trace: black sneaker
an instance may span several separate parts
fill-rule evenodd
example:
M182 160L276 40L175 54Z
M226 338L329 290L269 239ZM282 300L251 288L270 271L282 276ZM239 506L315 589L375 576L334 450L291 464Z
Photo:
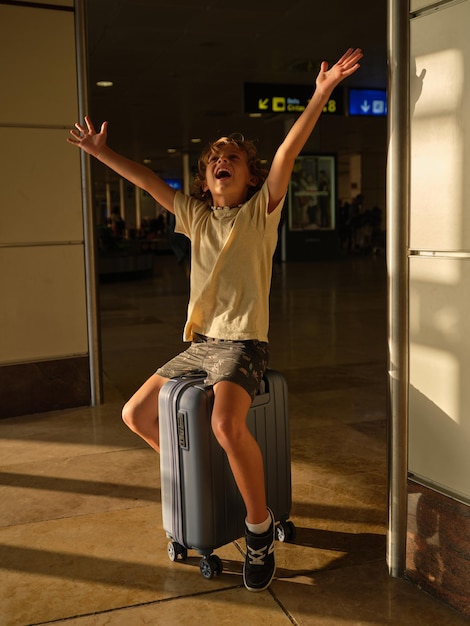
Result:
M274 576L275 570L275 557L274 553L275 533L275 521L272 512L268 509L269 514L271 517L271 525L268 531L262 534L256 534L252 533L246 529L246 555L243 573L245 587L250 591L262 591L268 588Z

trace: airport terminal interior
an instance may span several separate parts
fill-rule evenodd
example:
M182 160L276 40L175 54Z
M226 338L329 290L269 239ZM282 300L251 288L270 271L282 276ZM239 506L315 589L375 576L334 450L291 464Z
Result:
M406 576L391 577L387 564L388 492L387 394L388 364L386 237L387 103L387 0L259 1L189 0L0 0L1 24L10 24L2 38L5 95L0 106L5 197L1 215L4 334L11 351L1 351L3 415L0 425L0 626L191 626L195 625L344 626L461 626L470 620L452 606L468 607L468 510L446 519L452 532L445 554L427 525L421 551L407 551ZM322 59L333 64L350 45L365 50L360 70L334 92L293 171L283 223L283 245L276 251L270 298L270 365L287 380L292 478L291 521L297 531L289 541L276 541L276 575L268 590L251 594L243 585L244 537L216 550L224 571L208 579L201 574L199 554L191 549L185 560L171 561L163 523L159 456L121 422L122 405L157 368L181 351L189 288L187 250L175 245L170 225L153 199L96 162L89 169L66 140L78 116L89 112L96 126L108 119L110 147L148 166L174 187L185 189L203 143L236 130L255 140L267 165L295 117L307 103ZM469 307L455 305L450 288L442 298L454 305L423 328L430 347L448 333L452 348L465 344ZM447 10L436 14L436 34L443 15L448 15L453 48L469 46L461 14L469 3L443 0ZM445 55L447 65L431 65L425 81L432 115L441 90L446 108L458 91L440 88L432 72L459 75L451 56ZM456 149L438 152L445 166L433 182L445 189L443 171L466 180ZM102 399L89 403L89 381L102 376ZM460 133L436 119L447 142ZM458 603L446 604L444 573ZM420 585L425 576L437 588L431 596ZM245 94L258 87L252 111ZM428 220L435 230L447 231L439 220ZM412 522L408 520L408 537L417 543ZM28 404L28 411L17 410L17 398ZM413 39L420 45L434 40L427 36ZM461 42L453 33L462 26Z
M218 624L329 626L345 625L442 626L467 624L469 620L405 579L389 577L386 562L387 492L386 395L386 285L385 256L381 250L368 254L345 254L332 261L276 263L271 296L271 367L282 372L288 381L292 464L292 521L297 529L294 542L276 542L277 573L270 589L261 593L248 593L242 583L244 538L216 551L223 563L223 573L209 580L201 576L198 553L190 551L185 562L171 562L167 552L168 540L162 527L158 456L121 423L121 405L156 367L180 350L188 287L186 272L173 254L155 254L151 273L100 282L100 307L105 402L100 406L70 409L3 420L0 440L1 506L0 550L2 601L0 620L2 626L61 624L69 626L113 626Z

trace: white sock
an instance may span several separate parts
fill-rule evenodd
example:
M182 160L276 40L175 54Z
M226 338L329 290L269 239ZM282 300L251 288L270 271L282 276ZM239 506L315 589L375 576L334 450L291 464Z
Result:
M249 531L254 534L261 534L266 533L269 529L271 525L271 517L269 514L267 518L264 522L256 524L248 523L246 520L246 525Z

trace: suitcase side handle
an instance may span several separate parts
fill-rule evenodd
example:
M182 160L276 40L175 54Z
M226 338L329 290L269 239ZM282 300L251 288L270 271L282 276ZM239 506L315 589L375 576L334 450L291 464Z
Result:
M259 389L257 394L253 400L251 406L254 407L269 403L269 398L270 398L268 381L264 377L260 383Z

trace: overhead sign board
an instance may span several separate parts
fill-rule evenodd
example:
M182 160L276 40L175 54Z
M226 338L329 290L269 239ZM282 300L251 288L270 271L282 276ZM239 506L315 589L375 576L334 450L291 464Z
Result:
M348 112L350 116L383 116L387 115L387 94L385 89L349 89L349 101Z
M262 83L245 83L244 88L244 107L245 113L267 113L271 114L275 113L284 114L299 114L303 112L312 96L314 88L312 85L293 85ZM328 102L322 111L327 114L343 115L344 113L342 88L337 88L333 92Z

